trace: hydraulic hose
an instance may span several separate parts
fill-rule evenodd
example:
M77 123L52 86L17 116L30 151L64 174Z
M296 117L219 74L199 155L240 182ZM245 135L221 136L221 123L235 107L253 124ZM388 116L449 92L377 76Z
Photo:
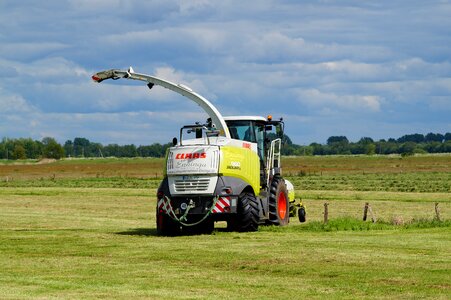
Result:
M212 205L208 211L201 220L198 221L193 223L185 223L186 220L187 222L187 216L189 212L190 209L195 207L194 203L191 200L187 208L184 213L180 218L178 218L174 211L170 202L170 199L166 196L164 196L163 204L163 208L170 217L175 221L176 221L182 225L188 227L197 225L203 222L212 212L219 198L218 196L214 197Z

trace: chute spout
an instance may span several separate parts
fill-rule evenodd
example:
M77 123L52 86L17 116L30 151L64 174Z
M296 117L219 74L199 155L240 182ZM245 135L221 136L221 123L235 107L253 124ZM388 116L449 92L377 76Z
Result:
M164 87L177 93L193 101L197 104L208 114L216 128L220 133L220 135L225 137L230 138L228 128L221 114L212 103L202 96L193 91L192 89L182 84L177 84L164 79L149 75L134 72L133 68L131 66L127 71L114 69L98 72L92 76L93 81L99 83L105 80L110 79L116 80L122 78L147 82L147 86L151 89L154 85L158 85Z

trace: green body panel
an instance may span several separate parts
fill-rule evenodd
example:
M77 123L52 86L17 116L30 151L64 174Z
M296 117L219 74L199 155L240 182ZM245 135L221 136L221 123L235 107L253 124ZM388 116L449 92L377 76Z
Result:
M288 193L288 197L290 202L294 201L295 199L295 192L294 190L290 190Z
M219 149L221 149L219 173L224 176L236 177L241 179L248 183L253 189L255 194L258 195L260 190L260 160L257 154L252 149L229 146L224 146Z

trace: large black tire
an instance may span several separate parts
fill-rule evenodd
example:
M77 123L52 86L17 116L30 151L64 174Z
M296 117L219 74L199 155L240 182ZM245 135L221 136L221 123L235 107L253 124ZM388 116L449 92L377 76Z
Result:
M301 206L298 210L298 218L301 223L302 223L306 222L306 213L305 208Z
M251 193L243 193L239 196L237 210L237 217L228 222L232 222L232 224L228 224L228 228L242 232L249 232L258 230L259 215L259 209L257 200L255 196Z
M157 207L156 216L157 233L158 235L169 236L174 236L179 234L180 232L180 225L179 223L175 221L166 214L162 212L159 212L158 208Z
M289 223L289 208L288 191L284 181L281 177L275 176L272 181L270 186L269 209L269 224L284 226Z

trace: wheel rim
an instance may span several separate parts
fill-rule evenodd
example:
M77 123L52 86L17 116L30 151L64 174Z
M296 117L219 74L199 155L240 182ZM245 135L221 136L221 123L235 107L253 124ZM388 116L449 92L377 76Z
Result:
M280 218L281 219L285 219L285 218L287 211L287 200L284 192L281 192L278 197L278 214Z

